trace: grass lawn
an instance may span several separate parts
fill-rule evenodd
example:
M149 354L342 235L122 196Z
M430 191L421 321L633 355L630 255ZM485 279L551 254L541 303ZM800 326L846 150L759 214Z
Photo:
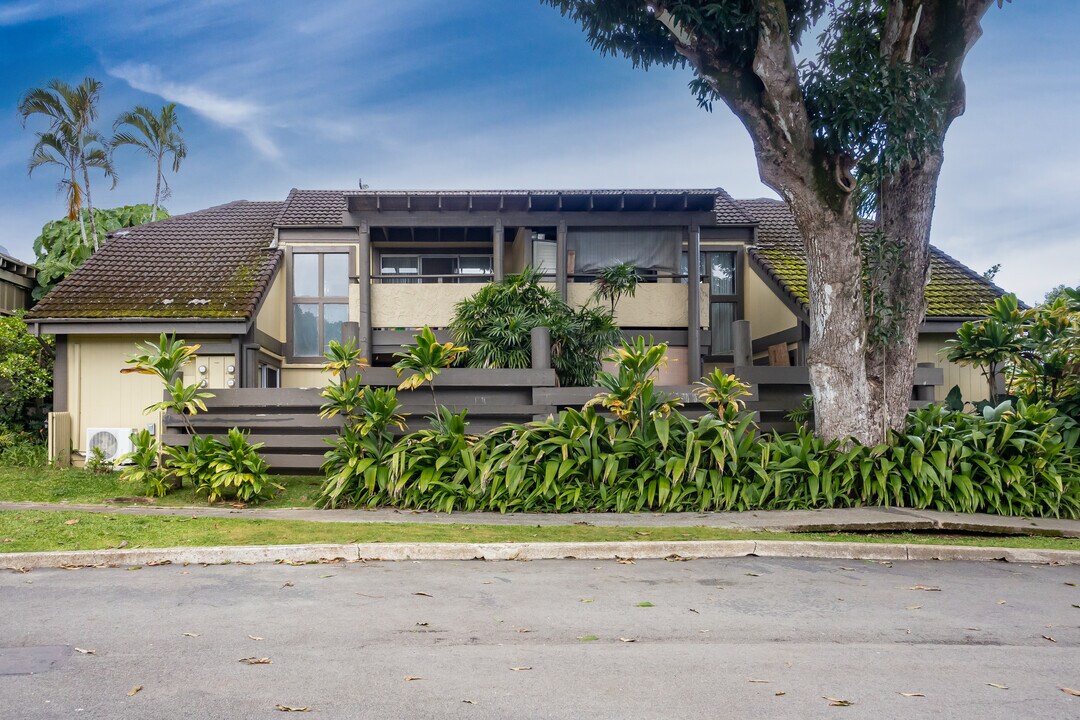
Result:
M79 503L101 503L111 498L143 496L143 486L122 481L118 473L104 474L92 474L79 469L0 467L0 501L64 502ZM274 476L274 481L285 486L286 490L274 499L260 504L260 507L308 507L313 505L322 482L322 476ZM153 504L164 506L207 505L205 495L196 495L190 484L162 498L153 498Z
M901 533L874 534L782 533L749 532L701 527L512 526L408 523L323 523L308 521L135 516L118 514L59 511L0 511L0 552L97 549L116 547L126 540L128 548L151 547L376 542L666 541L673 540L813 540L842 542L936 544L1080 550L1080 539L1033 537L995 537Z

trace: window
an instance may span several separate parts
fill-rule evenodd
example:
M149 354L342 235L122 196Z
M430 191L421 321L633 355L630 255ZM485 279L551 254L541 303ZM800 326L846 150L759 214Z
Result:
M264 388L280 388L280 371L277 367L264 363L259 363L259 387Z
M493 276L493 264L491 255L474 255L419 254L415 255L382 255L380 259L380 283L440 283L489 282Z
M349 273L351 265L349 253L329 252L294 252L291 256L291 323L290 338L291 356L298 358L319 358L328 347L330 340L341 340L343 323L348 320L348 299Z
M740 317L740 285L738 276L739 254L737 250L701 252L700 267L709 284L709 304L710 352L713 356L732 352L732 323ZM683 252L680 272L684 275L688 273L687 253Z

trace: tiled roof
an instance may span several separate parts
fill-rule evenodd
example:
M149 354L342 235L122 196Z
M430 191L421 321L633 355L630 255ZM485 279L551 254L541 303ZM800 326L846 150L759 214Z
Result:
M299 190L294 188L290 192L276 221L278 226L332 226L341 225L347 208L345 196L345 192L330 190Z
M284 203L238 201L112 233L106 245L63 281L28 313L28 319L65 318L190 318L227 319L250 318L280 261L281 251L270 249L274 221L281 211Z
M802 240L793 217L785 203L776 199L738 200L744 210L759 221L757 245L747 250L750 257L796 302L806 308L808 301L807 272ZM938 248L930 247L931 280L925 291L927 303L927 317L975 317L984 315L987 306L1005 292Z
M721 188L716 188L717 195L715 200L714 209L717 219L717 224L756 224L758 220L749 214L740 206L739 201L734 200L726 191Z

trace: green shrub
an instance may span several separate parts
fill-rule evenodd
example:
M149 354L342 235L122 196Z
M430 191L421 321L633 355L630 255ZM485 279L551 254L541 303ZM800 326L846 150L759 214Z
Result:
M1080 517L1080 426L1054 408L1041 403L1005 402L970 414L940 406L928 406L910 414L905 430L876 447L822 440L805 427L794 433L763 436L741 402L748 389L734 377L715 371L695 391L710 411L695 420L680 413L676 402L653 388L655 372L662 365L665 347L642 342L626 343L617 353L618 368L598 375L605 392L580 410L569 409L543 421L505 425L477 438L467 433L466 415L440 408L430 427L395 439L390 429L403 427L392 390L359 389L350 420L326 456L324 500L328 505L390 506L441 511L561 512L726 511L821 508L878 505L1031 516Z
M14 429L5 429L0 425L0 466L17 467L45 467L47 463L47 449L45 444L37 433Z
M12 430L36 430L43 427L46 415L51 405L55 339L50 336L38 338L30 334L25 323L20 315L0 316L0 427Z
M248 434L232 427L228 432L225 442L216 444L214 458L209 463L210 473L202 475L196 489L197 493L207 493L209 502L213 503L223 499L235 499L246 503L269 499L277 491L284 490L282 486L271 481L269 477L269 466L259 453L262 443L251 444L248 440Z
M117 462L122 465L120 480L143 485L146 497L164 497L169 490L163 470L159 467L159 445L157 439L146 429L131 433L132 451L120 457Z
M457 304L449 327L457 342L470 348L461 358L466 366L480 368L527 368L531 366L531 330L542 325L550 329L552 345L552 364L563 386L589 386L601 367L600 358L617 343L620 334L608 308L592 306L574 310L554 290L541 284L543 277L535 268L526 268L522 273L508 276L501 282L488 284ZM618 288L610 287L615 296L603 295L614 303L618 296L630 292L628 278L621 278Z
M115 471L115 465L107 457L103 449L99 447L94 447L86 458L84 469L91 474L109 474Z
M221 443L211 436L192 435L187 446L171 446L165 448L165 467L170 476L175 479L176 487L182 487L184 480L188 480L196 488L207 485L211 480L214 473L212 464L218 457L223 447Z

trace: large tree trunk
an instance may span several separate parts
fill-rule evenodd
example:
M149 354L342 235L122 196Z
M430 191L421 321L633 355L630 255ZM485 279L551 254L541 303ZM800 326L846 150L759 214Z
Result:
M890 241L900 246L900 264L886 288L890 303L899 309L898 337L895 342L870 354L867 359L867 369L873 390L873 398L884 427L896 430L902 426L911 396L914 370L917 360L919 328L924 318L926 309L925 288L930 278L930 261L929 242L936 197L936 189L942 163L942 154L940 150L925 156L920 163L907 163L885 181L880 192L878 225Z
M808 359L811 387L815 398L814 413L818 433L829 439L855 438L864 443L874 443L879 437L880 424L874 413L865 361L866 341L866 325L863 295L860 247L856 226L851 220L836 215L818 203L795 203L796 221L804 238L808 267L808 288L810 297L817 300L810 304L810 333Z

